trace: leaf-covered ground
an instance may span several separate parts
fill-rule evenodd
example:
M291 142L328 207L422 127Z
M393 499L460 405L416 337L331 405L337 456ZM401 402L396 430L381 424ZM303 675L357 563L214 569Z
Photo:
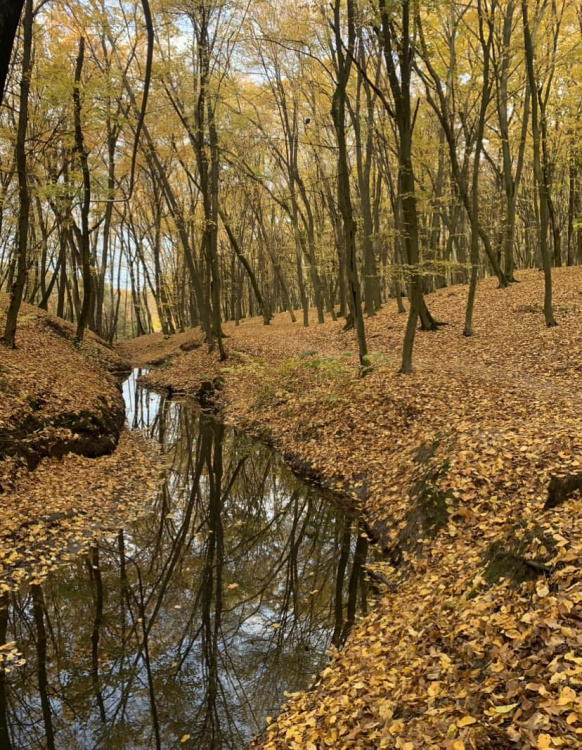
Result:
M178 392L199 393L202 381L216 385L225 417L273 442L294 464L355 499L371 532L386 551L386 561L377 565L379 577L388 582L374 611L357 625L343 650L332 654L330 663L309 693L291 696L286 707L254 744L264 748L364 748L582 748L582 414L581 405L582 335L582 269L557 269L554 273L557 328L546 329L542 316L543 278L537 270L520 274L520 283L501 291L492 279L479 284L473 338L461 336L467 287L445 288L427 298L432 314L449 324L437 333L418 333L415 354L416 373L407 377L397 375L405 319L392 303L366 324L373 370L364 380L357 377L355 336L335 321L306 329L280 314L268 328L256 320L225 326L229 360L221 365L200 346L188 351L157 334L123 346L123 353L142 362L168 360L145 378L151 384ZM200 335L183 333L181 343L199 344Z
M36 582L56 566L88 546L95 534L118 525L145 506L157 485L159 466L156 450L143 436L123 429L124 407L118 382L112 373L128 369L128 363L91 333L80 348L73 345L74 328L69 324L31 306L23 305L19 321L16 350L0 349L0 604L5 593L24 583ZM0 666L15 656L11 643L0 650ZM3 326L7 298L0 295L0 326Z
M23 457L31 466L42 456L78 450L82 454L98 455L113 449L124 420L124 405L113 372L127 370L128 364L118 354L89 332L80 348L73 346L74 326L32 306L23 304L19 318L16 350L0 348L0 451L3 456ZM0 294L0 325L3 329L8 298ZM7 467L5 463L0 482L4 487Z

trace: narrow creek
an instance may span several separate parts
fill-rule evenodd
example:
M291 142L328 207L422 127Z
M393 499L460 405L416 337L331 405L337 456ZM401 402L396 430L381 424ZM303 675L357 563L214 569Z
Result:
M160 445L170 468L154 505L123 530L105 537L85 555L52 575L40 586L33 586L14 595L0 622L0 644L14 640L27 662L0 678L0 743L2 750L118 748L241 748L265 726L265 717L276 715L287 693L307 688L325 665L330 644L340 645L357 615L365 613L367 594L363 568L368 547L356 520L297 478L272 450L201 412L195 405L171 400L137 386L137 371L123 384L129 427L146 430Z

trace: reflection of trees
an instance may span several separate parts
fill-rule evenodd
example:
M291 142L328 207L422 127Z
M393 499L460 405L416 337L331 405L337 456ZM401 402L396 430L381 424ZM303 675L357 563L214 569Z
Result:
M8 729L6 689L6 676L4 671L0 666L0 747L8 750L12 750L12 746ZM6 596L0 596L0 646L4 646L7 641L8 610L9 604L8 600Z
M91 635L91 671L93 688L102 723L106 724L106 712L100 685L99 672L99 643L101 635L101 629L103 621L103 586L101 572L99 562L99 548L95 546L91 548L87 561L88 570L94 586L95 613L93 623L93 629Z
M133 424L148 428L167 453L172 467L151 513L92 550L84 564L77 562L25 596L14 596L10 618L5 608L4 627L26 652L28 665L7 677L6 691L0 681L0 733L7 724L15 747L53 742L59 747L166 747L188 732L192 748L240 748L248 737L262 727L265 714L276 712L285 691L305 688L325 663L325 652L330 643L341 644L365 599L363 572L367 549L358 525L293 477L270 451L192 409L163 400L155 408L139 394L133 399ZM5 636L0 606L0 639Z
M45 606L42 591L39 585L31 585L32 606L36 633L37 670L38 678L38 690L40 697L46 744L49 750L54 750L55 742L51 708L48 690L47 667L47 637L45 625Z

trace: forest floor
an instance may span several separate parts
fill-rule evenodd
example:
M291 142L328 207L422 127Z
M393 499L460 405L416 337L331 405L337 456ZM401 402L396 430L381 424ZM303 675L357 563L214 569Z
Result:
M115 374L128 369L130 364L91 333L87 333L83 344L77 348L73 342L75 329L72 325L25 303L19 313L16 350L0 348L0 603L4 594L24 583L38 583L51 569L89 545L94 535L123 521L147 502L148 488L153 493L157 487L155 448L142 436L124 429L124 404ZM15 657L10 643L0 649L0 667ZM3 328L8 300L7 295L0 295L0 324Z
M542 312L543 276L537 271L519 273L520 282L502 291L491 278L478 285L473 338L461 336L467 286L445 288L426 298L434 317L449 324L435 333L417 333L414 374L397 375L406 316L398 314L394 300L366 323L373 371L359 379L354 333L343 331L341 321L305 327L279 314L267 328L258 319L225 326L228 360L222 364L206 352L199 332L193 331L166 339L159 333L121 345L118 349L136 365L159 364L144 380L151 386L217 399L225 418L271 442L293 464L323 484L353 498L370 532L384 549L386 559L375 568L388 584L373 611L356 625L342 651L336 652L310 692L292 695L284 709L255 742L256 748L403 748L481 749L582 747L582 268L554 270L554 301L558 328L546 329Z

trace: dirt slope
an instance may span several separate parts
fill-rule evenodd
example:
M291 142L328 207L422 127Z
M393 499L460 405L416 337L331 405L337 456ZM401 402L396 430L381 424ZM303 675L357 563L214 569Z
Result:
M94 456L109 452L115 447L124 419L123 400L113 372L126 370L129 364L90 332L79 349L73 345L74 329L72 325L29 305L23 305L19 319L16 350L0 349L0 452L5 456L23 456L31 466L42 456L61 454L72 451ZM0 325L3 325L8 296L0 295Z
M66 322L28 305L22 305L17 335L17 350L0 349L0 607L3 594L27 581L38 581L69 555L83 550L102 529L121 524L126 517L147 505L147 497L156 490L159 469L155 449L141 436L124 430L125 412L119 382L113 373L129 369L127 361L89 332L80 348L73 345L74 328ZM5 316L7 297L0 294L0 327ZM9 655L5 649L0 655L0 667Z

